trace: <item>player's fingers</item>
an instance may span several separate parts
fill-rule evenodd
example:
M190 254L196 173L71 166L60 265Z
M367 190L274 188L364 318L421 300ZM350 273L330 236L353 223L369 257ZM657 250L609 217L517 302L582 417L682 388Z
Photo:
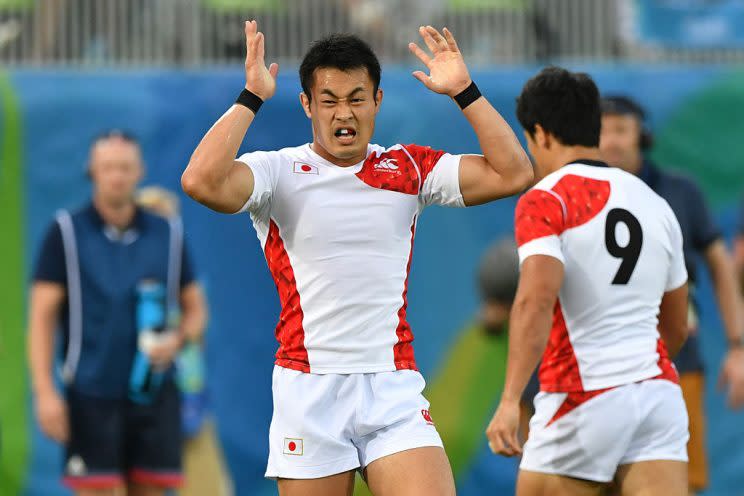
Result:
M430 25L425 28L435 42L437 43L437 47L441 50L445 51L449 49L447 42L444 37L440 34L438 30Z
M512 432L509 436L509 443L516 455L521 455L522 453L522 447L521 443L518 438L516 432Z
M272 63L269 68L269 72L273 79L276 80L279 70L279 65L276 63Z
M250 57L252 49L252 42L255 36L255 27L252 21L246 21L245 24L246 48L246 52L248 57Z
M409 45L409 49L425 66L429 67L431 62L431 58L415 43L411 42Z
M414 71L412 74L415 78L422 82L427 88L431 88L431 78L427 75L421 71Z
M265 38L262 32L258 32L256 36L256 60L260 62L263 66L264 63L265 49Z
M455 39L452 33L445 27L443 30L444 35L450 50L457 52L459 52L459 48Z
M428 31L427 28L423 26L419 28L419 32L422 38L429 49L432 53L432 54L436 55L440 50L438 45L434 39Z
M514 448L510 442L508 434L504 432L500 432L499 435L503 448L502 452L505 456L509 456L509 457L513 456L517 453Z

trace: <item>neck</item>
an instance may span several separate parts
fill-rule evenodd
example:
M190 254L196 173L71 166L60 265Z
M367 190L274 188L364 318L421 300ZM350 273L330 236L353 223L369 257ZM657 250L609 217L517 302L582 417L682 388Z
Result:
M325 160L337 166L344 167L348 167L359 163L366 159L367 153L367 147L365 147L363 152L352 157L348 158L339 158L331 154L322 146L316 141L314 141L310 146L313 151Z
M643 161L643 157L640 153L637 158L632 163L628 164L628 166L625 170L637 176L640 174L642 167Z
M131 201L119 204L107 202L100 198L100 196L95 196L93 200L94 206L106 224L111 225L122 230L130 225L135 215L135 205Z
M549 169L549 173L551 173L570 163L575 162L581 159L596 160L601 160L601 156L598 147L573 146L569 146L567 147L562 147L560 151L557 151L548 167Z

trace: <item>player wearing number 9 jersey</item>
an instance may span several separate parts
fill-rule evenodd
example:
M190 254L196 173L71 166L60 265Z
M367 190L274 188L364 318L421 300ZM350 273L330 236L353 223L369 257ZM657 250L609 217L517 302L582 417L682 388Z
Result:
M539 375L541 391L535 400L536 412L530 423L530 435L522 456L517 495L599 494L604 485L616 478L624 494L686 495L687 416L676 372L666 351L677 352L686 338L686 276L680 226L668 204L635 176L599 161L600 104L598 90L589 76L553 67L545 69L527 83L518 101L518 114L534 159L539 182L519 200L515 215L515 231L521 266L519 287L511 315L510 344L506 382L502 399L487 432L492 450L510 456L523 451L516 437L519 398L542 353Z

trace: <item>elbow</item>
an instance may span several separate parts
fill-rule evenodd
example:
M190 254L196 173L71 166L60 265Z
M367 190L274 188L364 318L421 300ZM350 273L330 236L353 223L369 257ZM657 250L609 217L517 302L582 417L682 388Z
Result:
M189 197L202 204L209 200L211 188L208 178L204 177L189 166L184 172L181 177L181 186L183 190Z
M510 177L508 191L509 195L514 195L522 193L532 186L534 179L534 171L531 163L528 157L524 151L520 149L520 153L513 159L513 171Z
M516 189L515 194L520 193L528 189L534 183L534 170L530 161L526 153L522 152L522 158L519 170L519 174L517 174L515 189Z

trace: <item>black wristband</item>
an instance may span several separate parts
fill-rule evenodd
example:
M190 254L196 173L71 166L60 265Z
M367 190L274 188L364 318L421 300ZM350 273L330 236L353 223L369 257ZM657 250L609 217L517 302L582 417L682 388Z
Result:
M261 98L247 89L243 89L243 90L237 98L235 103L246 107L251 110L255 114L257 114L261 106L264 102Z
M482 96L482 95L474 81L464 90L453 97L457 103L461 109L464 109L475 101Z

